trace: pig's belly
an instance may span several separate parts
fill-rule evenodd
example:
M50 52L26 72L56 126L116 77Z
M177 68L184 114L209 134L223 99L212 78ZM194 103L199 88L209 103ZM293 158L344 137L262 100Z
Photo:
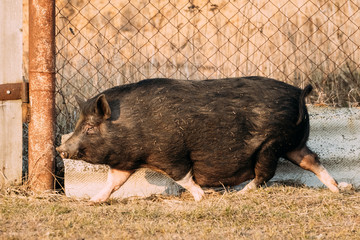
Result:
M231 174L221 172L217 172L215 171L210 173L206 171L200 171L194 170L194 178L195 182L201 186L208 187L229 186L234 186L246 181L254 178L255 177L254 170L252 169L239 169L237 173Z
M237 185L241 183L250 179L254 178L254 166L249 158L241 157L240 158L241 154L219 154L200 152L195 153L191 154L193 165L193 174L195 182L202 186L232 186Z

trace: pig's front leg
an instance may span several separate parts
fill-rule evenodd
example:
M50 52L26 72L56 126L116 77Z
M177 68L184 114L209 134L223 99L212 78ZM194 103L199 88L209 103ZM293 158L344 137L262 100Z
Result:
M111 193L112 193L121 187L127 180L133 172L134 171L126 171L110 168L108 172L108 177L106 183L104 187L100 192L90 199L91 202L96 203L100 203L104 202L110 197Z

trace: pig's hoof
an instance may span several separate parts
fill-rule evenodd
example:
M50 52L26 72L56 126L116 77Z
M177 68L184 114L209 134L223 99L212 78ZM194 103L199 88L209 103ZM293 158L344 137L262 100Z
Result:
M99 196L101 197L96 196L92 198L88 201L91 202L94 204L98 204L106 202L108 198L107 197Z
M349 183L344 182L340 182L338 185L339 190L344 191L348 191L353 189L353 185Z
M331 192L335 193L339 193L340 187L339 189L339 185L336 185L334 184L332 185L328 186L330 185L327 186Z
M88 201L86 205L89 206L95 206L101 204L98 202Z
M254 180L253 180L249 182L243 189L238 192L238 194L243 195L248 193L253 190L257 189L257 185L256 185Z
M106 200L102 201L94 201L90 199L87 204L89 206L94 206L101 205L105 204L106 206L107 202Z
M248 193L249 193L250 190L248 189L243 189L239 191L238 192L239 195L244 195Z
M193 195L194 199L196 202L200 201L204 198L204 194L205 195L203 190L199 187L197 188L195 188L191 189L191 194Z

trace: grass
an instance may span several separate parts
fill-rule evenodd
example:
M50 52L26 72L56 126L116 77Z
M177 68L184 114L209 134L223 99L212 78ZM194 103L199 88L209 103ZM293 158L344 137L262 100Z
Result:
M60 194L34 195L29 192L13 188L4 192L0 196L0 239L153 239L356 239L360 238L360 191L354 190L339 194L334 194L325 189L315 189L281 185L266 188L262 188L245 195L240 195L236 193L207 191L206 199L200 202L194 202L190 194L186 192L180 197L160 196L154 196L144 199L137 199L111 200L105 204L90 206L86 202L68 198Z

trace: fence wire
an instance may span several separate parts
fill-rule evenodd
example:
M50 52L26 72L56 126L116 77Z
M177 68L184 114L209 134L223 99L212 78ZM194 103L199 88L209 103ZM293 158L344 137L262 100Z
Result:
M77 109L74 96L77 95L88 98L112 86L135 82L147 78L163 77L185 79L202 79L258 75L270 77L302 87L308 83L313 84L315 90L310 101L315 104L323 104L333 106L358 107L360 100L360 64L360 34L359 25L360 21L359 0L322 0L318 1L276 0L261 0L257 1L239 0L213 0L207 1L185 0L134 1L124 0L56 0L56 57L57 79L56 99L57 111L57 135L72 131L77 117Z

